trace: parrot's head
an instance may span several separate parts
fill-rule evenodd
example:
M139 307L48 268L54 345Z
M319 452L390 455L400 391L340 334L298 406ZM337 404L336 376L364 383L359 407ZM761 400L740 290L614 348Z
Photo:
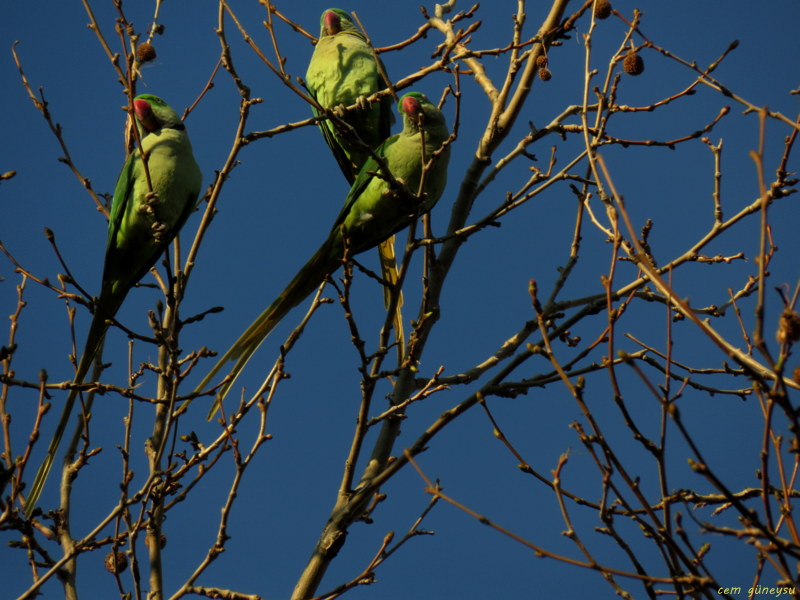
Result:
M320 38L327 36L335 35L341 32L355 31L356 27L348 13L340 9L333 8L323 11L320 21Z
M149 133L156 130L164 128L183 130L184 126L179 116L165 101L158 97L150 94L142 94L133 99L133 105L134 112L143 130Z
M417 130L423 126L444 125L444 116L440 110L423 94L418 92L409 92L402 96L398 104L398 109L403 119L404 127L408 127L413 130Z

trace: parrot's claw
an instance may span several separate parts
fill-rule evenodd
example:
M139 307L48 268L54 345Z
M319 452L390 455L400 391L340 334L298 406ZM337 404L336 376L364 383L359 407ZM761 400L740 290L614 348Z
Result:
M151 226L151 230L153 237L156 242L160 243L164 240L166 235L168 231L168 227L165 223L156 221Z
M365 95L360 95L356 101L357 108L361 111L366 112L370 110L370 103Z
M155 214L154 210L159 201L159 197L157 193L151 191L146 194L144 200L142 204L138 209L140 214Z

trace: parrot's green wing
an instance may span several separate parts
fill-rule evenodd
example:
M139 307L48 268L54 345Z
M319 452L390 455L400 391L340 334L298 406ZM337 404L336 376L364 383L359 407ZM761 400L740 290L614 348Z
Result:
M387 166L392 178L403 181L412 194L416 193L422 177L422 156L429 158L438 152L438 158L426 175L421 206L412 206L408 195L396 191L386 174L379 175L382 166L375 158L367 159L354 182L326 240L273 303L268 306L233 344L198 385L194 393L199 394L206 390L216 375L230 364L234 363L216 394L209 416L210 419L248 361L283 317L309 295L341 264L344 254L344 237L348 240L349 255L355 255L374 247L407 225L414 216L431 209L444 191L450 146L444 145L449 133L442 113L421 94L412 92L405 95L398 104L404 123L403 132L390 138L374 152Z
M115 188L109 218L106 251L112 246L121 225L122 217L132 194L135 176L135 165L137 160L139 160L139 152L137 148L128 157L118 177Z
M379 162L371 155L366 161L353 182L343 205L333 224L332 230L336 230L343 224L355 205L362 197L370 183L381 170ZM397 134L385 140L385 142L374 151L376 155L385 161L387 152L400 138L401 134Z
M130 290L156 262L183 225L191 212L200 190L202 178L182 122L175 111L161 99L148 93L134 98L134 108L144 150L148 158L145 169L138 147L128 158L117 180L110 214L101 292L94 304L94 314L73 381L75 386L83 382L95 357L99 354L109 325ZM32 514L50 471L79 392L74 386L69 393L46 456L34 479L25 504L26 516ZM150 195L149 179L155 195Z
M355 169L355 165L349 158L347 154L337 141L337 137L334 131L334 125L328 121L319 121L319 127L324 139L346 179L352 180ZM317 108L312 106L312 112L315 117L320 117L321 113ZM312 98L317 99L315 94L309 90Z

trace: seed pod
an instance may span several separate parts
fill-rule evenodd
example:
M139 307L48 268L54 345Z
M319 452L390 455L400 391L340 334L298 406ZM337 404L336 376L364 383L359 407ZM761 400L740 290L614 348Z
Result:
M539 68L543 68L548 66L548 59L546 55L539 55L536 60L536 66Z
M159 533L159 546L162 550L166 546L167 540L167 536L163 533ZM148 534L145 538L145 545L149 548L152 540L152 536Z
M156 58L156 52L154 48L150 43L144 42L138 46L137 51L137 58L140 63L146 63L151 61Z
M597 19L606 19L611 13L612 7L609 0L596 0L594 7L594 17Z
M128 559L125 553L120 551L110 551L105 558L105 566L106 570L113 574L118 574L124 572L128 566Z
M550 70L545 67L539 69L538 74L539 78L543 81L548 81L552 78L552 74Z
M644 64L643 60L639 54L631 50L626 55L623 62L623 68L626 73L630 75L636 76L640 74L644 71Z
M797 312L787 309L782 314L779 321L779 325L776 337L778 342L782 344L790 343L794 343L800 340L800 316Z

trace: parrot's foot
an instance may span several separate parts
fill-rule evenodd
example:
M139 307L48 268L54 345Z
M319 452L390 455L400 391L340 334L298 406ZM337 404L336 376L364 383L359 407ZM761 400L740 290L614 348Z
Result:
M153 220L151 227L151 232L155 241L159 243L164 239L169 227L160 220L156 209L159 207L159 197L157 193L151 191L146 194L143 204L138 209L141 214L146 214L151 216Z
M365 95L360 95L356 100L356 104L359 111L366 112L370 110L370 104L371 104Z
M145 195L145 199L141 206L138 209L140 213L145 214L155 214L154 207L158 204L159 198L158 193L150 191Z
M155 241L160 244L166 237L168 230L168 226L164 223L156 221L151 226L151 232Z
M344 104L339 104L331 109L332 113L336 116L341 119L344 119L346 112L346 108Z

